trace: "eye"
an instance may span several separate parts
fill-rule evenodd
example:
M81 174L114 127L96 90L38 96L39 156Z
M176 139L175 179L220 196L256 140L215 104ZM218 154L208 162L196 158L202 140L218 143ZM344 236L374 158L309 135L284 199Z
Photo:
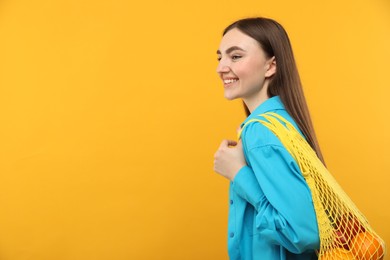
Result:
M234 55L230 58L232 58L232 60L237 60L241 58L243 56L238 55Z
M221 59L221 57L217 57L217 60L220 61Z

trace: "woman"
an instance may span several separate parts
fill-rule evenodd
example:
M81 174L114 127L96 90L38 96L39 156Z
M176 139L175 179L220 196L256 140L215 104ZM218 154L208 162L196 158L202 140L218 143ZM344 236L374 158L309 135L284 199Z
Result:
M242 130L241 141L223 140L215 155L214 170L231 181L229 194L230 198L228 230L228 252L231 260L246 260L259 259L263 260L288 259L316 259L315 250L319 248L319 233L310 191L297 164L275 135L267 128L259 123L250 123ZM237 21L226 28L217 53L219 62L217 72L223 82L225 97L229 100L241 98L248 116L241 127L250 119L258 118L261 113L274 112L284 117L299 129L322 161L323 159L316 138L307 107L289 39L283 27L275 21L267 18L249 18Z

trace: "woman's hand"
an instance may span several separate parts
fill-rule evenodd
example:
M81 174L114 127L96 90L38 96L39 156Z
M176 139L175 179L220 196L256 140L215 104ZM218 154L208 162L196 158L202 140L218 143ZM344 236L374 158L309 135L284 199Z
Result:
M240 139L238 143L236 141L230 140L223 140L220 146L214 156L215 160L214 161L214 171L223 176L231 180L233 180L236 175L241 168L246 165L246 163L242 147L242 143Z

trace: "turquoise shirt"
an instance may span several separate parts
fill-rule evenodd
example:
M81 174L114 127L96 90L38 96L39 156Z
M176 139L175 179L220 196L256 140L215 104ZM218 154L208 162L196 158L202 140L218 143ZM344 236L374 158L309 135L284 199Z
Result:
M230 199L228 227L228 252L231 260L271 260L298 259L302 260L317 259L314 250L319 248L319 236L316 218L310 190L304 179L296 162L273 133L260 123L254 122L246 126L241 135L247 166L241 168L230 185L229 195ZM267 100L254 110L244 123L253 118L261 118L257 115L267 112L274 112L282 116L292 123L298 129L297 125L285 109L279 97L275 96Z

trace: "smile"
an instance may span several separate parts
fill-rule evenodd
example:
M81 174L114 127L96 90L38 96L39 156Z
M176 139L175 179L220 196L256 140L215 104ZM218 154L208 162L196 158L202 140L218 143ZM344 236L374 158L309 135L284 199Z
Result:
M232 79L225 79L223 80L224 84L228 84L238 81L238 79L236 78Z

